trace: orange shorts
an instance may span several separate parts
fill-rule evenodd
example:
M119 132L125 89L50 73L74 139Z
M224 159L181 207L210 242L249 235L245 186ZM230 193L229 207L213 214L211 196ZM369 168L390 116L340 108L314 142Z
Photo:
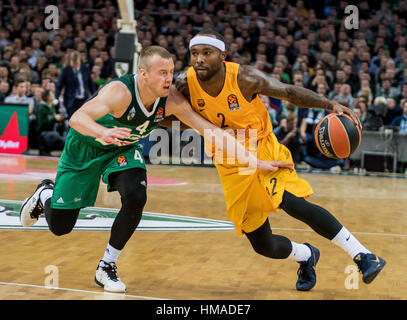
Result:
M233 165L224 165L214 163L217 169L222 183L227 209L227 216L235 224L237 233L241 235L255 230L263 224L267 218L269 213L278 211L285 190L299 197L307 197L313 193L311 186L306 180L299 178L295 170L291 171L288 169L278 169L276 172L252 170L239 166ZM293 162L290 151L284 145L280 144L272 132L269 136L259 141L258 144L257 156L260 160Z

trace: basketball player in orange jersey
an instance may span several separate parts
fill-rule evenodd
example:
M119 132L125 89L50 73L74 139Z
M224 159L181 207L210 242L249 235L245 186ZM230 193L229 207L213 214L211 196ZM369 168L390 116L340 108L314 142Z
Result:
M298 177L296 171L283 168L273 172L256 172L250 175L241 175L238 162L233 165L215 162L223 186L229 219L235 224L237 232L246 236L257 253L273 259L292 259L300 263L296 290L307 291L313 288L316 283L315 267L320 255L319 250L308 243L296 243L283 236L272 233L268 219L268 214L281 208L291 216L306 223L316 232L342 248L351 256L362 273L364 283L370 283L382 269L386 262L363 246L333 215L323 208L305 199L314 192L308 182ZM299 87L282 83L277 80L267 76L255 68L225 61L226 54L224 41L221 35L211 30L198 32L191 40L189 46L191 67L176 79L176 89L188 99L195 111L218 127L230 129L257 130L257 155L259 159L293 163L290 151L283 145L279 143L272 131L272 125L266 108L260 100L259 95L265 95L280 99L287 100L294 105L305 108L321 108L340 113L348 113L360 127L358 119L351 110L337 103L332 102L312 91Z

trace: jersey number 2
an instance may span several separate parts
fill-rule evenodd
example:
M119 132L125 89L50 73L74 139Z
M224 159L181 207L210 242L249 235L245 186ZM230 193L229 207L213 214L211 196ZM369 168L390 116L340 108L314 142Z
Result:
M225 128L229 126L225 124L225 115L222 113L218 113L217 115L218 119L220 117L222 118L221 127L221 128Z
M272 187L272 193L271 195L273 196L278 193L275 191L275 190L277 182L277 179L276 178L273 178L270 180L270 184L274 185Z

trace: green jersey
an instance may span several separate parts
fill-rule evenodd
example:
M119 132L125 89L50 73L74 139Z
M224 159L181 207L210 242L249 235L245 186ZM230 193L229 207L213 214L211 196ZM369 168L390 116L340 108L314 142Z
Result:
M122 146L105 144L102 140L81 134L72 128L69 132L61 158L58 166L51 206L52 208L69 209L81 208L94 205L99 188L100 176L107 185L109 191L115 191L117 187L110 185L109 177L110 173L136 168L146 169L141 147L137 142L150 134L153 129L164 119L166 98L157 98L151 111L147 110L141 101L137 85L137 75L127 75L110 81L121 81L131 91L132 99L124 114L119 119L108 114L95 121L106 128L121 127L131 128L131 137L121 140Z
M97 123L107 128L120 127L126 127L132 130L130 137L126 139L119 139L124 147L125 146L136 143L150 134L152 130L159 126L160 122L165 118L165 106L167 97L161 98L157 98L151 111L148 111L141 101L140 95L137 86L137 75L132 74L128 74L116 79L110 80L107 84L113 81L120 81L127 87L131 94L132 99L124 114L119 118L115 118L110 113L96 120ZM71 129L73 135L75 135L90 146L107 150L117 149L118 145L106 144L103 140L80 134L77 130Z

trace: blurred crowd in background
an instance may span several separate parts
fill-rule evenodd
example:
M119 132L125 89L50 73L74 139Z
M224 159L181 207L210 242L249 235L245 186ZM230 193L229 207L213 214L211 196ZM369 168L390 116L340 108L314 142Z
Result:
M281 81L310 89L332 100L336 100L354 110L360 117L364 130L377 131L389 126L401 133L407 133L407 0L386 1L294 0L214 0L134 0L138 39L142 46L159 45L168 49L173 55L175 66L174 78L188 66L188 42L198 31L212 28L224 36L228 52L227 60L254 66L268 75ZM116 1L86 0L68 0L61 4L54 1L0 1L0 102L28 103L30 112L30 145L45 154L62 147L68 127L67 121L74 111L107 81L114 76L114 40L120 15ZM323 109L301 109L277 99L261 97L268 109L277 138L291 149L295 162L326 169L344 165L345 161L330 160L322 156L315 147L312 132L316 124L327 113ZM44 26L45 15L44 8L48 5L56 5L59 9L59 29L47 30ZM347 28L345 22L351 11L345 12L345 7L356 4L359 18L357 28Z

